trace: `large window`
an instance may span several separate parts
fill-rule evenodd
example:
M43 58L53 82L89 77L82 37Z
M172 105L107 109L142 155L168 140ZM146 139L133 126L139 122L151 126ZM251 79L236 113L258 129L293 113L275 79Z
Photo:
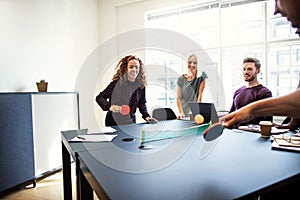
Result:
M185 35L197 43L206 51L213 63L210 67L214 67L222 78L224 89L225 96L216 98L225 100L225 107L217 107L217 109L227 110L231 107L233 92L238 88L245 84L243 80L242 71L242 61L244 57L251 56L258 58L262 64L262 68L259 81L270 89L274 96L280 96L291 92L295 90L299 82L300 60L300 41L298 37L288 21L280 15L274 15L274 1L244 0L221 1L221 0L203 4L202 2L185 5L181 5L174 7L151 11L147 12L145 18L145 28L159 28L172 30ZM146 54L147 62L160 64L164 68L157 79L159 86L151 86L153 91L160 91L158 97L151 97L157 99L158 105L172 107L176 112L176 83L178 74L182 74L186 72L186 61L173 55L169 52L151 52ZM204 101L211 101L211 95L217 95L214 88L209 87L209 91L204 94ZM216 79L217 77L209 77L210 80ZM172 73L174 70L179 73ZM148 76L151 76L148 71Z

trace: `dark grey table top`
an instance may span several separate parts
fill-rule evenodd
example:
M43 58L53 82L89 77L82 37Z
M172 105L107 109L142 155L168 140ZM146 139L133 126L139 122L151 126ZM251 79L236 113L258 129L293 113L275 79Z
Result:
M118 136L111 143L81 144L86 148L78 152L79 158L83 171L91 181L93 189L98 193L103 189L111 199L235 199L258 194L264 190L291 180L300 178L300 153L272 150L270 139L261 138L259 134L245 131L224 129L224 133L218 140L205 143L201 135L193 135L167 140L149 143L155 148L148 150L139 150L141 129L152 125L146 124L139 124L116 127ZM191 126L190 122L184 122L177 120L171 120L164 123L163 128ZM125 142L121 139L134 136L135 141Z

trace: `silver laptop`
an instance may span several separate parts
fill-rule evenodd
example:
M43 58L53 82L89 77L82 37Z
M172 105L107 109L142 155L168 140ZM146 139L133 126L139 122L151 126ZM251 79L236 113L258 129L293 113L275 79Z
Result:
M204 118L204 123L210 123L210 120L212 124L219 122L219 118L217 112L213 103L196 103L188 102L189 106L194 117L195 116L198 114L201 114Z

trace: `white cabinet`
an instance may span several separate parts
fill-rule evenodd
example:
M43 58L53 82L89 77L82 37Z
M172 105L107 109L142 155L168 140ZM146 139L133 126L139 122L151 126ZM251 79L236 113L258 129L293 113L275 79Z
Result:
M61 131L79 129L78 112L78 93L38 93L36 94L32 94L32 111L33 131L34 149L35 171L35 176L38 177L48 172L56 169L62 167L61 138Z

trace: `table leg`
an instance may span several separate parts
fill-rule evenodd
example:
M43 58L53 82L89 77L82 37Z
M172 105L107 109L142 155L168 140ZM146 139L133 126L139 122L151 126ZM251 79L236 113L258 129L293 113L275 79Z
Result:
M94 198L93 195L93 190L90 185L83 173L81 169L79 167L79 179L78 179L80 183L79 182L80 194L80 199L83 200L92 200Z
M75 153L75 158L76 174L76 185L77 193L76 191L77 199L78 200L82 199L81 198L81 184L80 186L81 181L80 168L80 164L77 153Z
M62 141L62 152L63 172L63 188L64 200L72 200L72 188L71 171L71 160L70 155L68 151Z

